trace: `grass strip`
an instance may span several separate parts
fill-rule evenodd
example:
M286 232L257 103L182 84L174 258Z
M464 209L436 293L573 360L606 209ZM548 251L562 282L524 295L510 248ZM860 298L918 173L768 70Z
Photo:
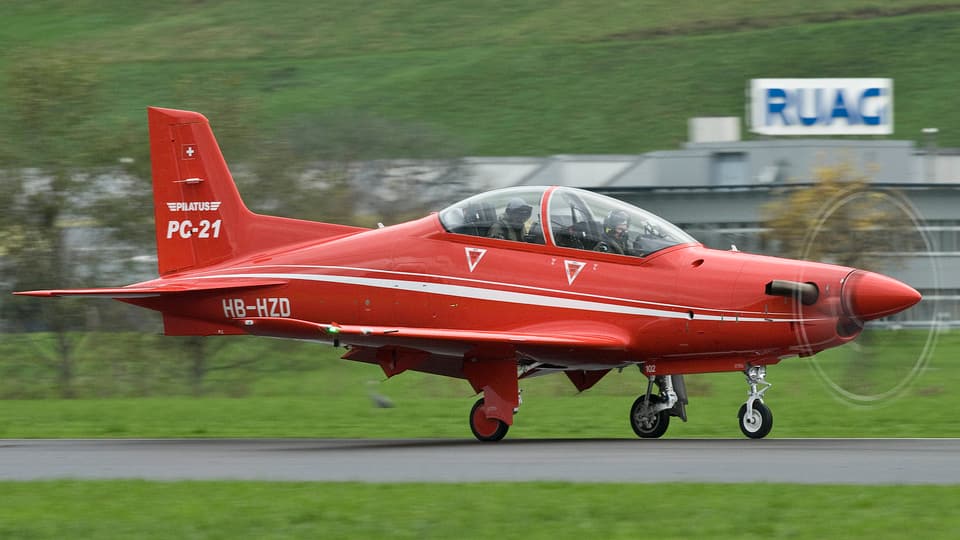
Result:
M599 538L633 538L655 526L658 538L884 538L908 524L925 538L955 538L960 526L960 515L953 510L960 495L959 486L838 486L678 484L655 485L538 483L410 484L93 481L60 481L52 482L2 482L3 503L0 507L0 537L5 538L307 538Z

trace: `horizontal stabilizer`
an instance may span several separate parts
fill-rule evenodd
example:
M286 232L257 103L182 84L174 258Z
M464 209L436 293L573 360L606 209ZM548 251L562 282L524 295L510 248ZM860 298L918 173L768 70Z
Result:
M202 280L179 280L173 283L160 283L155 285L143 286L134 285L125 287L113 288L63 289L15 292L16 295L44 297L99 297L119 299L130 298L146 298L167 295L255 288L282 285L286 284L286 280L272 279L240 279L230 278L218 282L208 279Z

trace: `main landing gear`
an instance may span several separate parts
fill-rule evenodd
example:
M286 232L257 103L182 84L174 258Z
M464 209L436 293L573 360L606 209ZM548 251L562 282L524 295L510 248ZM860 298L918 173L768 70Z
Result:
M464 374L476 392L483 392L483 397L476 402L470 411L469 422L471 431L478 440L485 442L495 442L504 438L522 401L518 385L517 366L515 360L509 358L498 360L490 359L480 362L475 359L463 363Z
M686 415L685 406L687 402L686 388L681 374L671 376L649 376L647 391L634 402L630 412L630 423L634 432L641 438L659 438L666 432L671 416L677 416L686 422ZM652 392L654 383L659 387L659 395Z
M471 409L469 423L474 436L479 440L485 442L495 442L504 438L510 426L501 420L487 417L483 410L485 400L481 397Z
M494 442L504 438L522 401L518 387L514 364L510 361L495 362L487 361L482 371L471 364L464 364L464 370L475 390L483 393L483 398L477 400L470 412L469 421L471 431L479 441ZM660 438L667 431L671 417L678 417L685 422L688 399L683 375L658 375L649 377L646 392L635 400L630 411L630 426L639 438ZM749 388L748 399L740 408L738 414L740 428L744 435L754 440L767 436L773 427L773 414L763 402L763 395L773 385L765 380L766 366L749 366L744 372ZM654 385L658 388L655 394Z
M773 426L773 416L771 410L762 402L763 394L773 385L765 381L766 371L766 366L752 366L744 371L747 382L750 387L748 400L740 408L738 414L740 428L744 435L753 439L759 439L765 437L771 430ZM758 385L763 386L758 391Z

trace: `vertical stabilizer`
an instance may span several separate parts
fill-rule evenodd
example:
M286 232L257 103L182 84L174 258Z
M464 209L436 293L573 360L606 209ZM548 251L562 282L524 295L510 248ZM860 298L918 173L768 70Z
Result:
M242 201L206 118L199 113L150 107L148 111L150 136L159 273L163 275L180 270L213 264L236 256L241 241L239 224L254 217Z
M199 113L179 110L149 107L148 111L158 263L160 275L212 265L258 251L309 240L320 240L355 233L365 229L255 214L248 210L241 198L207 119Z

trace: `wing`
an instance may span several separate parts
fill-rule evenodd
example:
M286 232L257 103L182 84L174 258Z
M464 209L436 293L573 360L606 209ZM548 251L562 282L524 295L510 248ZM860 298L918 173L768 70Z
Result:
M394 345L414 347L431 343L458 343L466 345L497 344L519 346L599 349L608 350L625 350L628 344L626 339L620 336L600 332L584 333L564 333L465 330L455 329L412 327L397 327L327 324L288 318L260 318L252 317L243 319L244 330L249 334L277 337L314 340L335 341L345 344L360 346Z
M231 278L220 281L211 279L197 280L179 280L172 282L112 288L63 289L26 291L12 293L16 295L43 297L102 297L119 299L130 298L146 298L177 294L205 292L218 292L228 290L259 288L287 284L286 280L272 279L243 279Z
M529 373L543 368L555 370L580 369L608 371L611 367L629 362L628 338L613 328L593 327L541 328L519 331L485 331L442 328L398 327L329 324L286 318L247 318L238 320L246 333L264 336L324 341L350 346L344 359L380 365L389 378L408 369L458 378L468 378L464 370L466 359L523 358L527 365L539 366Z

